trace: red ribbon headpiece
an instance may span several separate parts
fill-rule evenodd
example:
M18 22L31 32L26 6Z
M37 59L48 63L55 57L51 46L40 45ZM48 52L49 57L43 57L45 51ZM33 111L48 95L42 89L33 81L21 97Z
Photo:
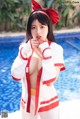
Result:
M51 18L53 24L56 24L59 21L59 17L57 11L49 8L44 8L41 6L39 5L39 3L37 3L35 0L32 0L32 8L35 11L35 13L40 11L36 11L40 9L42 10L44 10L43 12L40 12ZM46 11L45 13L44 11ZM46 12L48 12L46 13ZM47 14L47 13L49 13ZM49 14L49 16L48 15Z

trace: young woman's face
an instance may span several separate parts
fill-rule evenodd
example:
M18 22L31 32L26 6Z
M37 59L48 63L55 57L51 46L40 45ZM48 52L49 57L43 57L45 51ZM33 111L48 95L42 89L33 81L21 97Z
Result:
M41 24L38 20L34 20L32 23L31 28L31 32L33 39L40 41L38 42L45 41L47 39L48 31L48 26L46 25Z

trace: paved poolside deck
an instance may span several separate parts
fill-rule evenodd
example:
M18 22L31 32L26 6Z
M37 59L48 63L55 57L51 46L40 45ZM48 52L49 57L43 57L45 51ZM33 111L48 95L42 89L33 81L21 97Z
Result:
M26 35L26 32L0 32L0 37L11 36L19 36ZM73 29L69 29L57 30L55 31L54 29L54 33L65 33L76 32L80 32L80 28L77 28Z
M80 100L74 100L70 101L62 102L60 104L60 119L80 119Z
M74 100L70 101L60 102L60 119L80 119L80 100ZM10 113L8 118L5 119L21 119L21 116L20 111L17 111L13 113Z

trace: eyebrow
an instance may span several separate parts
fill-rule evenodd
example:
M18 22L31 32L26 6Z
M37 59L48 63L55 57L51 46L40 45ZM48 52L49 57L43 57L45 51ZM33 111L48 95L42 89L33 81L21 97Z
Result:
M37 26L35 25L30 25L33 26Z
M40 26L46 26L46 24L40 24ZM32 24L31 26L37 26L33 24Z

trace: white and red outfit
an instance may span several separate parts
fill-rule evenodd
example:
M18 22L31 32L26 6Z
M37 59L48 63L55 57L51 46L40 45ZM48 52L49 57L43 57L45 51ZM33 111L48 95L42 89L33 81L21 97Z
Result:
M65 69L64 65L63 56L63 50L61 46L56 43L52 42L51 43L45 42L40 45L40 48L44 56L44 58L42 60L42 65L38 73L37 78L36 88L36 92L35 96L32 96L31 93L30 77L29 72L30 61L33 54L33 50L32 50L30 41L27 42L29 43L24 43L20 46L18 55L16 59L15 59L11 70L13 79L17 81L22 80L22 95L21 102L23 106L22 111L23 116L22 119L58 119L57 110L58 112L59 101L56 90L55 89L53 85L49 86L46 85L56 80L56 72L55 68L56 66L60 66L62 68L59 70L63 70ZM50 112L50 117L49 115ZM57 117L55 116L56 115L57 115ZM27 52L27 56L26 54Z

